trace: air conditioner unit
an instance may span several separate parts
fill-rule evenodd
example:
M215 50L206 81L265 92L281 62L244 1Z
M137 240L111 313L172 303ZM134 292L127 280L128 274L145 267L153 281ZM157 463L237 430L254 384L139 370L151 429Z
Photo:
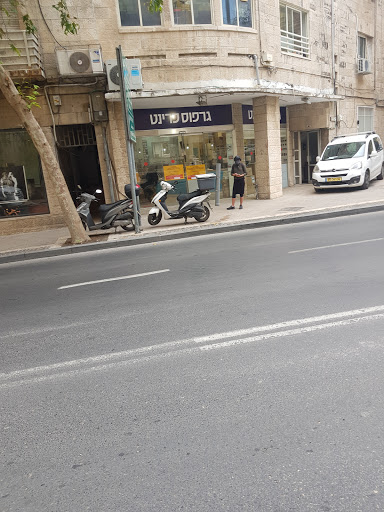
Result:
M360 74L368 74L372 73L371 66L371 64L369 60L364 58L358 58L357 63L357 72Z
M101 52L101 48L93 48L91 49L67 50L56 50L56 55L59 73L61 76L76 75L99 74L104 72Z
M139 90L143 89L143 84L141 68L141 61L138 59L125 59L128 66L130 86L131 90ZM117 64L117 60L115 59L113 60L106 60L106 69L108 84L108 91L120 91L120 83L119 70Z

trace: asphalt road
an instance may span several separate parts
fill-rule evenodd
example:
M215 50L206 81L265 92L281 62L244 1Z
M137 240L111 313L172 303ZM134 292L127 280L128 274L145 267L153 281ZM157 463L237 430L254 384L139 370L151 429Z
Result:
M255 511L259 512L316 511L367 512L384 509L384 350L384 215L379 213L286 226L201 237L0 266L2 306L0 338L0 512L165 511Z

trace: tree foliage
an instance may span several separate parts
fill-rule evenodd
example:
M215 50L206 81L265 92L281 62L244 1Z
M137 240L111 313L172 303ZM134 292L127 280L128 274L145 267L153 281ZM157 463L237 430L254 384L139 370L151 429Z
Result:
M161 12L163 7L163 0L151 0L149 1L148 10L151 12Z
M26 11L26 8L23 0L7 0L8 6L6 5L4 0L0 4L0 19L3 23L0 27L0 38L5 38L7 33L6 24L6 18L9 18L12 13L22 11L22 20L26 31L30 34L36 34L37 29L29 15ZM75 17L71 17L65 0L60 0L51 6L59 13L62 30L65 35L72 34L77 34L79 27ZM163 0L150 0L158 2Z

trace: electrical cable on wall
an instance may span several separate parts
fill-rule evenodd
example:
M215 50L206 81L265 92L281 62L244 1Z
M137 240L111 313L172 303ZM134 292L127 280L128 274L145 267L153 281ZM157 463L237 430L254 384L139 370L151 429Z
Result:
M52 36L55 41L61 48L66 49L56 38L49 26L45 18L41 5L40 0L38 0L38 4L41 15L44 22L48 30Z

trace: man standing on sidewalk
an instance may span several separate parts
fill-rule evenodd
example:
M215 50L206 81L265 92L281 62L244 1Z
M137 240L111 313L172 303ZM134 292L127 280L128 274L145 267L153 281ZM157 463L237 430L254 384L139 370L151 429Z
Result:
M237 155L234 159L234 163L231 170L231 175L234 176L234 181L232 197L232 205L226 209L229 210L235 209L235 203L236 195L239 194L240 196L240 204L239 209L243 209L243 200L245 184L245 177L247 173L245 165L241 162L241 158Z

